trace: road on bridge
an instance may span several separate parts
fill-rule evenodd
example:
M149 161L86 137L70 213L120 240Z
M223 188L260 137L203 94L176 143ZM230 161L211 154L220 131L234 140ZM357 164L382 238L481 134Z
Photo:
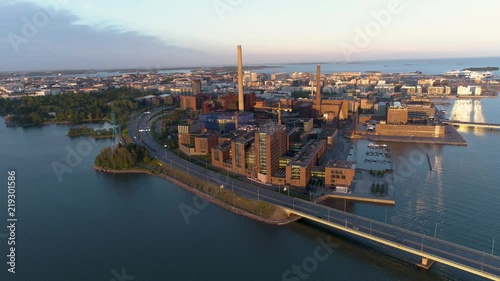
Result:
M129 125L129 133L134 142L146 146L150 151L152 156L163 162L202 180L208 181L218 186L223 185L240 196L253 200L259 200L301 212L340 226L350 228L368 235L387 240L398 245L401 250L407 248L418 251L425 257L432 255L477 271L492 275L492 279L500 280L500 257L487 253L465 247L391 225L369 219L356 215L344 212L319 204L277 193L262 187L258 184L253 185L209 170L185 160L158 144L153 138L151 132L147 131L139 132L138 128L151 128L154 122L162 116L158 114L167 108L158 108L147 114L137 114L133 116Z

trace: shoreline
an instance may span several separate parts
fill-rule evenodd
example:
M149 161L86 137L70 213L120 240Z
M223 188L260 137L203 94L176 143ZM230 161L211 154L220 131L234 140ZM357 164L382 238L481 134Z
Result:
M182 188L189 192L193 193L197 196L206 200L213 204L223 208L234 213L266 224L280 226L289 224L297 221L301 219L300 217L290 217L286 220L279 220L279 221L268 219L249 213L249 212L229 204L219 199L215 198L196 189L183 182L169 176L160 173L156 173L152 171L139 169L117 170L103 169L94 165L93 169L98 172L110 174L118 174L116 175L125 174L143 174L151 176L157 176ZM281 207L271 204L277 208L282 210Z
M450 100L465 99L473 99L492 98L499 98L499 96L497 95L482 95L478 96L474 95L475 96L429 96L427 97L432 100L434 99L443 100L452 99Z
M78 122L62 121L44 122L40 124L19 124L12 121L8 122L10 123L5 122L5 123L8 128L21 127L21 128L26 127L32 127L54 125L70 125L70 126L82 124L92 124L107 123L105 122L111 123L111 121L107 119L102 119L100 120L86 120ZM7 116L1 116L5 118Z

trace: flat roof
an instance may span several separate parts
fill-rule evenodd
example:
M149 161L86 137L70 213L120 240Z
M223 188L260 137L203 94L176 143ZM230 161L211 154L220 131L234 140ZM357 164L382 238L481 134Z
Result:
M255 138L255 131L251 131L236 138L234 141L240 143L247 143L253 141Z
M228 141L226 141L222 143L217 145L216 147L215 145L215 149L218 150L223 150L231 147L231 143Z
M266 123L260 127L259 126L258 133L272 134L280 130L285 129L286 131L286 126L284 125L279 125L278 123L274 122L270 122Z
M340 168L347 169L356 169L356 162L340 160L331 160L327 163L326 167Z
M203 114L199 115L201 116L253 116L253 113L249 112L228 111L222 111L220 112L215 112Z
M326 144L326 140L311 140L303 147L299 153L298 153L293 157L288 165L300 166L303 167L308 165L313 158L313 156L317 154Z

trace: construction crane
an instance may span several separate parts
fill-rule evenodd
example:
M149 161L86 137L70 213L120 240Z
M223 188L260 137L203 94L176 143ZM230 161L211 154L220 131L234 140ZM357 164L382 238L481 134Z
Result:
M267 106L257 105L253 108L256 109L265 109L276 110L278 114L278 121L279 125L282 125L282 121L281 114L282 111L287 112L292 112L292 108L288 107L284 107L284 109L281 105L281 102L278 102L278 107Z

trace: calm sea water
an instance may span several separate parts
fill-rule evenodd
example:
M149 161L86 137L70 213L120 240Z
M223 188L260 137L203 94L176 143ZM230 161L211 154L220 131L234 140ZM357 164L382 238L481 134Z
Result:
M402 73L420 71L426 74L442 74L449 71L456 70L462 70L471 67L486 67L491 66L496 67L500 67L500 58L470 58L448 59L433 59L405 60L363 61L350 63L344 62L322 63L322 73L345 72L353 72L380 71L386 73ZM295 72L316 72L316 64L288 64L282 65L276 64L274 68L269 68L258 70L254 70L255 72L272 73L286 72L290 73ZM498 76L500 72L491 72Z
M471 67L500 67L500 57L495 57L491 58L463 58L441 59L398 60L375 60L351 62L334 62L322 63L322 73L345 72L353 72L380 71L386 73L402 73L420 71L426 74L442 74L449 71L456 70L461 70ZM252 72L266 73L268 74L284 72L292 73L295 72L316 72L316 68L317 64L312 63L310 64L266 64L269 68L252 70ZM65 75L68 77L96 77L119 76L126 73L116 72L101 71L93 73L85 74ZM186 73L190 72L192 68L159 71L158 73L164 74L179 73ZM142 74L147 74L151 71L145 71L137 70ZM494 71L494 75L500 75L500 71ZM252 64L247 64L244 66L252 66ZM56 74L47 76L55 76Z
M0 188L0 280L17 281L118 280L113 271L121 273L123 269L137 280L282 280L282 274L312 256L320 238L332 237L339 247L309 275L307 280L481 280L466 273L437 264L430 272L419 272L414 264L419 258L363 241L307 222L301 222L282 227L263 225L212 205L201 210L187 223L179 210L180 206L194 206L192 194L162 179L138 175L121 176L100 174L92 170L93 160L101 149L111 144L105 139L91 144L87 138L70 139L65 136L69 126L55 125L33 128L6 128L0 119L0 173L7 179L7 170L17 171L17 274L8 274L6 264L7 246L5 237L7 189ZM386 212L389 223L431 235L436 231L439 238L491 253L493 238L500 242L500 192L498 166L500 155L500 131L460 130L469 143L468 147L430 146L423 152L415 145L392 145L396 172L406 162L415 163L412 174L404 173L404 180L396 185L396 206L390 207L350 203L349 211L381 221L385 220ZM480 103L457 101L446 109L448 114L460 112L460 118L475 120L482 118L487 122L499 122L500 99L484 99ZM59 179L52 165L66 165L68 170ZM429 153L433 170L429 169L425 153ZM72 151L80 151L80 157L67 157ZM500 244L495 250L495 254L500 255ZM106 127L95 123L94 127Z

